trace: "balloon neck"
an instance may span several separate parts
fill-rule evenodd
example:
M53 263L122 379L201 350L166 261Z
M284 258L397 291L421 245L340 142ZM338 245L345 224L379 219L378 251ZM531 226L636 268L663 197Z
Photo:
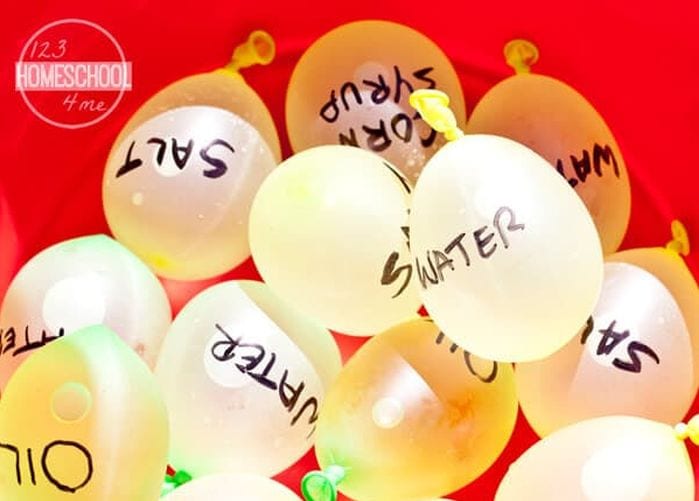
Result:
M192 477L189 473L183 470L175 471L172 475L166 474L165 481L161 490L161 497L181 486L191 481Z
M301 489L304 497L306 501L336 501L338 494L337 485L345 478L347 470L341 466L332 464L321 471L312 471L306 474L302 480Z
M256 30L250 34L246 41L236 47L229 63L221 69L231 74L239 75L239 70L245 68L255 65L268 65L274 58L276 50L274 39L266 31Z
M410 105L418 111L425 122L432 128L438 132L443 133L447 140L453 141L465 135L462 130L458 128L456 119L453 112L449 107L449 99L448 95L441 91L433 89L421 89L411 93L409 100Z
M678 439L683 440L689 439L693 443L696 445L699 445L699 415L695 415L686 423L680 423L675 426L674 430L676 435Z
M527 74L531 72L531 66L537 62L539 57L539 52L537 47L530 41L522 39L516 39L507 43L504 48L504 55L507 64L514 69L516 74Z
M672 240L666 244L666 248L683 256L688 256L690 251L690 246L688 234L685 226L678 220L673 220L671 224Z

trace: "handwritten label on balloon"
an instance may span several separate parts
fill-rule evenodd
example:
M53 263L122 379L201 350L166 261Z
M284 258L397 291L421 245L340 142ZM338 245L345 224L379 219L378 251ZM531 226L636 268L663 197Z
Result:
M57 490L70 493L74 493L83 488L89 483L93 475L93 462L91 453L85 446L75 441L55 440L46 445L42 450L40 463L41 471L45 480L53 485ZM22 468L23 463L22 458L24 450L12 444L0 442L0 451L9 452L14 458L14 475L17 485L21 486L30 483L35 486L37 485L37 474L38 466L35 462L32 448L26 448L26 469ZM68 450L81 457L85 464L84 476L78 480L61 478L49 467L49 460L51 455L56 453L60 449Z
M462 351L464 362L469 372L483 383L492 383L496 379L498 372L498 363L495 361L489 361L492 365L490 372L485 375L478 372L474 366L471 353L466 350L462 349ZM445 341L446 337L440 330L434 342L438 345ZM449 349L449 353L455 353L459 350L459 346L456 343L450 342Z
M32 341L30 339L30 328L27 324L24 329L24 338L18 346L16 332L13 326L6 329L0 328L0 357L8 354L14 357L22 353L42 347L48 343L65 335L65 330L61 327L56 335L52 336L47 333L45 329L41 329L41 335L39 339Z
M313 366L306 356L280 328L241 290L236 289L235 294L241 307L234 321L227 324L218 323L214 324L215 332L205 347L204 356L204 368L212 381L225 388L241 389L250 384L258 385L264 391L255 398L274 398L280 405L280 409L291 415L289 426L294 427L300 424L311 426L307 438L314 432L319 408L324 392L322 384Z
M211 356L219 362L234 362L233 366L241 373L252 379L264 388L278 392L280 402L289 413L293 412L296 405L300 400L306 385L306 381L301 381L295 386L289 382L290 378L289 369L285 367L280 377L275 377L270 374L277 363L277 353L270 351L268 358L266 349L260 344L252 342L245 342L242 336L233 337L220 325L216 324L216 328L223 338L214 342L210 349ZM290 423L293 427L307 409L311 409L308 424L312 424L316 422L318 415L318 398L312 395L306 398L300 406L298 411L292 418ZM261 371L254 372L266 358L266 363Z
M415 267L422 288L427 289L430 284L435 285L445 280L445 275L449 270L454 271L459 263L467 267L472 265L471 257L475 255L472 250L467 247L466 242L471 239L465 240L467 233L463 232L456 236L441 250L434 249L426 251L425 256L427 267L421 263L419 257L415 257ZM485 225L471 232L471 236L479 258L486 260L492 257L500 245L506 250L511 246L510 233L524 231L525 224L517 220L514 210L507 206L502 206L496 212L493 218L492 226Z
M393 65L393 74L388 76L378 73L375 79L362 79L360 84L350 81L344 82L337 93L335 89L330 90L329 100L320 108L319 117L329 124L336 122L344 111L348 112L353 108L378 106L391 101L396 104L406 100L415 89L423 88L432 89L436 87L436 81L428 76L435 69L431 67L423 67L411 73L417 84L404 77L398 65ZM358 127L350 127L347 131L338 133L338 144L369 148L371 151L380 152L389 148L394 140L411 143L414 133L414 121L421 120L419 113L408 114L400 110L389 120L379 119L377 123L365 124ZM418 138L423 148L430 148L437 138L437 132L430 128L426 136ZM364 133L363 144L357 136L357 130Z
M601 334L595 353L598 356L607 356L624 351L623 342L628 341L625 346L627 359L616 357L612 360L612 365L618 369L634 373L640 373L642 369L642 361L639 355L644 355L655 362L656 364L660 364L660 359L656 352L646 344L636 340L630 339L631 334L628 329L624 330L616 326L617 320L612 320L607 327L598 330L595 332ZM594 330L594 319L590 317L581 336L581 344L585 344Z
M601 178L604 174L603 165L607 167L612 166L614 175L620 179L620 171L616 157L610 146L605 144L604 146L595 143L591 152L586 149L583 150L581 159L574 155L569 155L570 165L576 176L568 178L565 171L565 163L563 159L558 159L556 163L556 168L560 175L567 179L570 186L574 188L580 183L585 183L590 175L594 172L596 176Z

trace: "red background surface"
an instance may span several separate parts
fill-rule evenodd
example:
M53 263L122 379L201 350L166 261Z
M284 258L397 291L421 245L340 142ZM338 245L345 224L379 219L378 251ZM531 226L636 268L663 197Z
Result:
M70 237L107 231L100 200L102 172L109 148L128 117L150 96L170 82L187 75L211 70L226 63L233 48L254 29L267 29L277 40L277 59L269 66L246 69L245 78L271 108L281 137L285 156L290 154L284 123L285 85L298 58L315 38L345 21L368 18L388 19L407 24L423 32L445 50L460 75L469 112L490 86L511 73L502 58L503 43L517 36L535 41L542 55L533 71L563 79L584 94L604 116L615 135L626 160L632 184L633 206L629 231L621 248L662 245L669 239L669 221L679 217L699 246L699 207L696 200L697 184L695 142L699 112L699 39L696 35L699 7L693 1L643 3L595 0L577 3L545 1L520 2L512 0L448 3L427 3L359 1L342 3L313 0L296 9L293 2L248 3L224 1L185 3L130 0L116 3L88 1L66 2L20 2L5 8L0 27L0 78L2 134L0 149L0 295L11 276L28 258L46 246ZM98 124L81 130L66 130L47 125L32 115L14 88L13 70L22 48L31 35L48 22L73 16L101 24L116 37L133 66L133 88L109 117ZM536 440L520 415L516 431L504 454L486 474L454 495L452 499L491 499L508 465ZM278 478L296 489L301 474L316 466L311 453ZM338 336L345 358L356 348L362 340ZM226 277L258 277L250 261ZM182 294L173 300L178 306L194 289L171 283L170 290ZM696 253L687 259L696 278L699 272L699 260ZM697 448L689 446L696 471L699 460Z

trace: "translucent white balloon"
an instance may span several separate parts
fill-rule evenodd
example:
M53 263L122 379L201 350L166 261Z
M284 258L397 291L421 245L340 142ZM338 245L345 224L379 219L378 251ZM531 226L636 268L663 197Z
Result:
M340 369L339 351L328 331L302 316L273 294L266 285L259 282L243 281L222 283L209 288L193 298L177 316L163 344L155 372L168 406L171 430L170 464L178 470L184 470L195 477L216 473L252 473L272 475L290 466L312 446L317 415L326 387Z
M594 307L602 283L602 252L594 224L579 197L544 159L526 147L509 139L487 135L468 135L449 143L431 158L418 181L413 196L410 227L411 249L425 307L447 336L472 353L493 360L524 361L542 358L561 348L578 332Z
M166 294L157 278L138 258L116 241L104 235L95 235L63 241L42 251L29 260L15 277L8 290L0 311L0 389L4 386L13 372L32 351L55 339L94 324L104 324L118 334L149 366L153 367L163 338L170 324L171 312Z
M294 306L328 327L347 334L372 335L415 316L420 303L409 257L407 226L411 186L398 170L376 154L348 146L320 146L298 153L287 160L267 178L256 196L250 215L250 245L255 263L266 283Z
M695 370L691 337L681 311L671 292L652 274L637 266L620 262L605 263L605 279L598 303L586 327L562 349L544 360L518 364L515 371L520 403L529 423L539 435L543 436L572 423L598 416L621 414L639 416L671 424L678 422L688 410L694 397L693 378Z
M259 186L276 164L273 153L258 131L250 124L230 111L209 106L183 106L162 113L144 122L127 135L110 153L103 179L103 204L110 228L118 240L135 252L161 276L183 280L208 278L229 270L248 258L247 224L250 205Z
M299 497L286 487L278 482L261 476L246 474L220 474L216 475L210 475L199 478L180 486L163 498L168 501L302 501Z
M692 467L684 443L678 439L672 427L642 418L622 416L612 416L588 420L563 428L537 443L511 464L497 491L495 501L531 501L554 500L579 501L666 501L690 501L694 499L694 479Z

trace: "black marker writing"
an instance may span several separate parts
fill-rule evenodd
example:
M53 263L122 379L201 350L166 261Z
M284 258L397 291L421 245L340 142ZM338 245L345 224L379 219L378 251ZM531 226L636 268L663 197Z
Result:
M620 178L620 172L617 160L613 151L609 145L602 146L595 143L591 152L584 148L581 156L569 155L570 165L575 175L569 178L565 171L565 161L561 159L556 160L556 168L560 175L566 178L571 187L575 187L580 183L585 183L589 176L593 173L598 177L604 176L603 163L607 166L611 164L615 177Z
M478 373L473 366L471 359L471 353L466 350L462 350L463 354L464 362L469 372L483 383L491 383L496 379L498 371L498 363L494 361L491 361L492 365L492 369L488 375L484 376ZM446 338L443 332L440 331L435 339L435 343L438 345L442 343ZM451 342L449 349L450 353L455 353L459 348L456 343Z
M242 373L247 375L263 387L273 391L277 391L280 402L289 413L293 412L303 392L308 387L303 380L294 386L289 381L290 375L288 369L284 369L281 378L271 376L272 371L277 363L277 353L271 352L264 368L259 372L254 372L267 356L267 352L262 345L243 341L243 336L233 337L220 324L215 324L215 328L225 338L214 343L211 348L211 355L219 362L235 361L234 366ZM319 402L315 396L310 396L303 401L300 408L293 416L290 422L291 426L295 426L306 409L312 409L307 422L310 426L317 421Z
M169 151L171 159L179 170L185 169L195 148L195 142L192 138L182 141L170 136L169 141L160 137L151 137L146 141L146 145L153 145L155 149L155 163L161 167ZM213 168L201 172L206 178L215 179L221 177L226 173L229 167L225 160L219 155L226 150L232 154L236 151L225 139L216 138L198 149L199 157ZM133 151L137 141L133 140L130 145L125 160L114 176L118 178L134 170L143 166L143 162L139 157L133 158Z
M65 330L61 327L56 335L52 336L48 334L46 330L42 328L40 338L33 341L30 340L30 328L28 324L24 329L24 342L18 345L16 332L14 327L10 327L6 329L0 328L0 357L8 354L13 357L25 352L39 348L65 335Z
M640 373L642 369L642 364L639 354L643 354L657 363L655 364L660 364L660 359L655 351L646 344L634 340L629 342L626 347L626 351L629 359L625 360L615 357L612 362L613 366L621 370L634 373ZM613 320L606 328L597 330L601 335L596 349L595 354L599 356L608 356L612 354L620 344L630 336L630 330L615 331L617 321ZM581 344L585 344L594 328L594 319L590 317L581 336Z
M41 460L41 467L45 479L60 491L74 493L83 488L90 482L94 471L92 455L88 449L78 442L66 440L54 440L46 445L43 449ZM53 472L49 466L49 455L57 448L69 448L76 452L84 458L85 462L85 474L83 478L79 483L72 485L61 479ZM0 443L0 450L6 450L14 454L15 461L14 462L16 482L18 486L23 486L23 480L21 464L21 454L19 448L10 444ZM26 448L26 458L31 484L37 486L37 480L32 450L31 448Z

